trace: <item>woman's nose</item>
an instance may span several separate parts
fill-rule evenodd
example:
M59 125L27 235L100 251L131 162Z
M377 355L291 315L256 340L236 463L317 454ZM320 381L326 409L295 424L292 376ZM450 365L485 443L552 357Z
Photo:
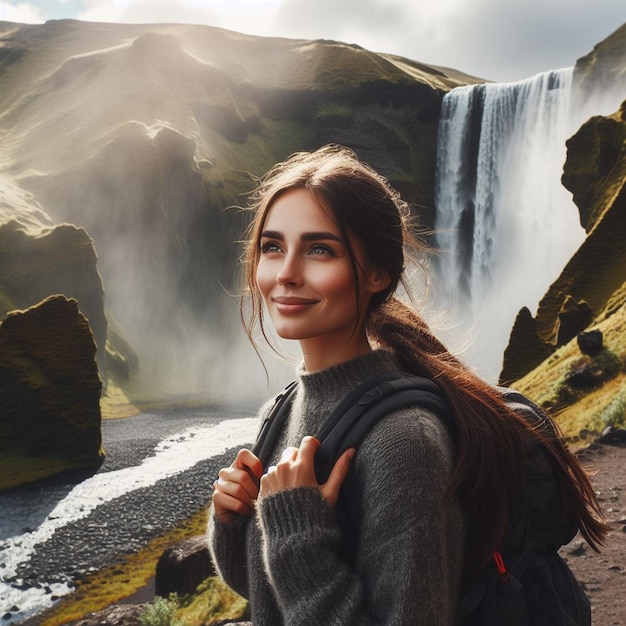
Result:
M302 273L300 264L294 256L286 255L276 278L277 282L281 285L287 285L289 284L298 285L302 283Z

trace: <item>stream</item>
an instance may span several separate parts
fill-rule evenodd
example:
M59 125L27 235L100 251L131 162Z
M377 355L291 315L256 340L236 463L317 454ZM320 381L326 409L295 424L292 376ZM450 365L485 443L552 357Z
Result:
M258 426L255 406L200 408L143 413L133 418L103 421L102 428L106 459L97 473L77 483L47 481L0 494L0 616L3 625L16 624L40 613L73 589L74 581L109 564L117 557L136 551L153 537L176 525L207 504L211 496L211 486L219 468L231 461L234 453L242 444L254 441Z

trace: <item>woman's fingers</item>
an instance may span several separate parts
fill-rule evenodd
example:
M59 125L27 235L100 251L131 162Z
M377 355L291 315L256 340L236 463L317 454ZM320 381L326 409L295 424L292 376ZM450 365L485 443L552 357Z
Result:
M247 516L252 512L256 498L266 496L287 489L302 487L317 487L325 499L332 505L336 504L340 490L347 476L351 461L355 454L354 448L344 452L335 464L326 483L319 485L315 473L315 456L321 444L316 438L308 436L303 439L299 448L289 447L284 450L278 462L268 468L267 473L263 474L262 464L256 456L248 450L241 450L231 466L220 470L219 479L215 485L214 504L216 504L216 513L226 519L234 513ZM218 513L217 506L222 507Z
M236 468L245 470L256 483L258 488L258 482L263 474L264 468L260 460L249 450L244 448L239 451L235 460L231 466Z
M231 466L226 468L222 468L218 474L218 484L229 484L237 487L243 497L252 500L256 499L258 494L259 482L255 475L250 470L244 469L238 469Z
M251 451L244 449L239 451L235 460L231 466L221 469L218 474L219 478L214 484L213 504L216 516L224 523L231 524L237 515L250 515L259 491L259 481L263 471L262 463Z
M263 497L287 489L305 486L317 486L313 463L315 452L319 444L315 438L305 437L300 448L290 447L285 449L276 465L269 468L267 473L262 477L260 487L260 496Z
M339 497L340 490L348 474L351 462L357 452L354 448L350 448L343 453L336 462L332 470L326 483L320 486L322 496L331 504L336 504Z

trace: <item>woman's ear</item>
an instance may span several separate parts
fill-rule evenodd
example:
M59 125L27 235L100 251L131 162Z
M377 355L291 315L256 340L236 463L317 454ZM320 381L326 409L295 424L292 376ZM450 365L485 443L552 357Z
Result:
M372 294L382 291L388 287L391 281L389 274L385 269L373 267L367 272L365 278L365 290Z

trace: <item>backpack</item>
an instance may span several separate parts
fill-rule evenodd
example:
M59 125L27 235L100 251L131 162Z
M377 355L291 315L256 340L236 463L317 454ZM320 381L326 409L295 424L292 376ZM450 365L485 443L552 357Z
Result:
M525 505L511 524L507 541L501 552L494 553L493 562L482 571L471 586L461 596L457 610L456 626L591 626L590 601L566 563L556 550L572 540L578 529L575 521L564 516L558 480L560 470L553 466L539 438L526 443L524 472ZM454 443L457 430L454 416L442 396L440 388L433 380L400 372L369 378L348 394L327 419L316 436L321 442L315 459L316 476L320 485L326 481L337 458L347 449L358 446L376 422L392 411L411 406L422 406L432 411L444 422ZM297 382L292 382L276 399L273 407L264 421L252 450L265 466L273 451L297 389ZM539 407L517 391L505 388L498 388L506 403L528 421L546 437L559 438L550 419Z

